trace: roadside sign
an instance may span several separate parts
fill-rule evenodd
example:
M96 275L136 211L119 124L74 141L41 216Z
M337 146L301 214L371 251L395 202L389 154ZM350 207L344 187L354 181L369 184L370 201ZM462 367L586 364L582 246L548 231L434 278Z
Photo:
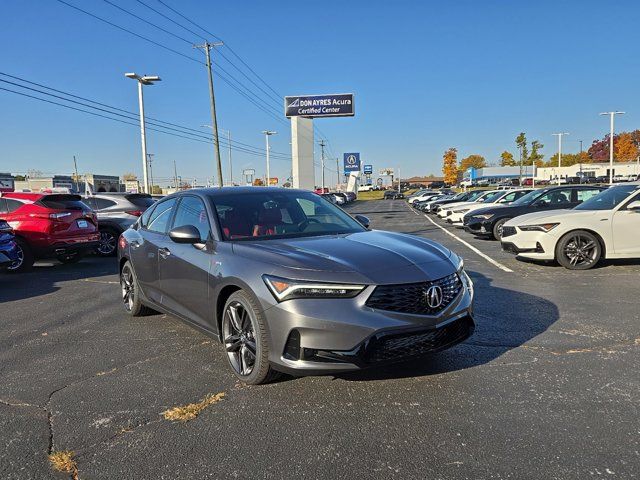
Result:
M273 177L269 178L269 185L273 186L278 184L279 179L277 178L279 177Z
M366 174L372 174L373 172L373 166L371 165L364 165L363 168L363 173Z
M255 169L244 169L242 172L243 175L247 176L251 176L255 175Z
M394 169L392 168L382 168L384 169L380 169L379 174L382 176L393 176L394 174Z
M289 96L285 97L285 116L290 117L300 116L313 118L320 117L354 116L355 112L354 107L354 95L350 93L344 94L333 94L319 95L297 96Z
M344 153L344 172L359 172L361 167L360 162L360 153Z
M380 186L383 184L383 180L382 178L378 178L376 181L377 185Z

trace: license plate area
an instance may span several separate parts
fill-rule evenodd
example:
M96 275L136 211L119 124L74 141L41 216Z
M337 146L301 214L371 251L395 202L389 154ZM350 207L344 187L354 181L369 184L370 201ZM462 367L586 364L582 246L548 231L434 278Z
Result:
M88 222L85 220L77 220L78 229L79 228L88 228Z

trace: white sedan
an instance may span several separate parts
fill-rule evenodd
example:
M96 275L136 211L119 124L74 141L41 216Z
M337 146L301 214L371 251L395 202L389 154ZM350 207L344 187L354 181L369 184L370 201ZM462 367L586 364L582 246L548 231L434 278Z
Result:
M505 223L503 228L502 249L525 258L543 260L555 260L568 269L585 270L594 266L603 258L609 259L640 258L640 181L614 186L591 198L571 210L560 210L532 213L517 217Z
M446 221L455 225L462 225L464 216L470 212L483 208L489 205L498 206L508 205L532 190L533 189L519 189L517 190L499 190L495 191L490 195L485 196L482 201L461 203L451 210L451 215L446 217Z
M492 190L480 192L477 196L473 196L470 200L462 202L457 202L445 205L438 211L437 215L441 218L447 219L446 218L452 215L453 210L457 209L470 204L474 204L478 203L482 205L487 198L498 193L502 193L502 191Z

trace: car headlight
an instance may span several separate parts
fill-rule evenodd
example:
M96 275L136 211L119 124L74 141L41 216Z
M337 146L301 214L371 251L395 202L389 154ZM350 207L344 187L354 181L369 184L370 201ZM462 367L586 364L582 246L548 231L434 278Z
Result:
M518 228L522 231L539 231L547 233L560 224L558 223L548 223L546 224L541 224L531 225L519 226Z
M482 220L487 220L493 217L495 215L493 214L479 214L477 215L473 215L473 218L484 219Z
M298 298L351 298L357 296L367 285L344 284L293 280L275 276L263 275L263 279L271 292L278 302Z

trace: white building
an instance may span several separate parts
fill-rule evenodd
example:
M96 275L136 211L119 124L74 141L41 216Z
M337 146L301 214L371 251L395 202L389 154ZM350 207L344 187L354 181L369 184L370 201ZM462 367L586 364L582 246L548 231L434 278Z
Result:
M541 180L552 180L559 177L563 178L579 176L581 171L584 176L594 177L603 176L609 176L609 162L604 163L585 163L564 167L541 167L536 169L536 179ZM614 162L613 167L613 175L640 175L640 163L634 162L624 163Z

